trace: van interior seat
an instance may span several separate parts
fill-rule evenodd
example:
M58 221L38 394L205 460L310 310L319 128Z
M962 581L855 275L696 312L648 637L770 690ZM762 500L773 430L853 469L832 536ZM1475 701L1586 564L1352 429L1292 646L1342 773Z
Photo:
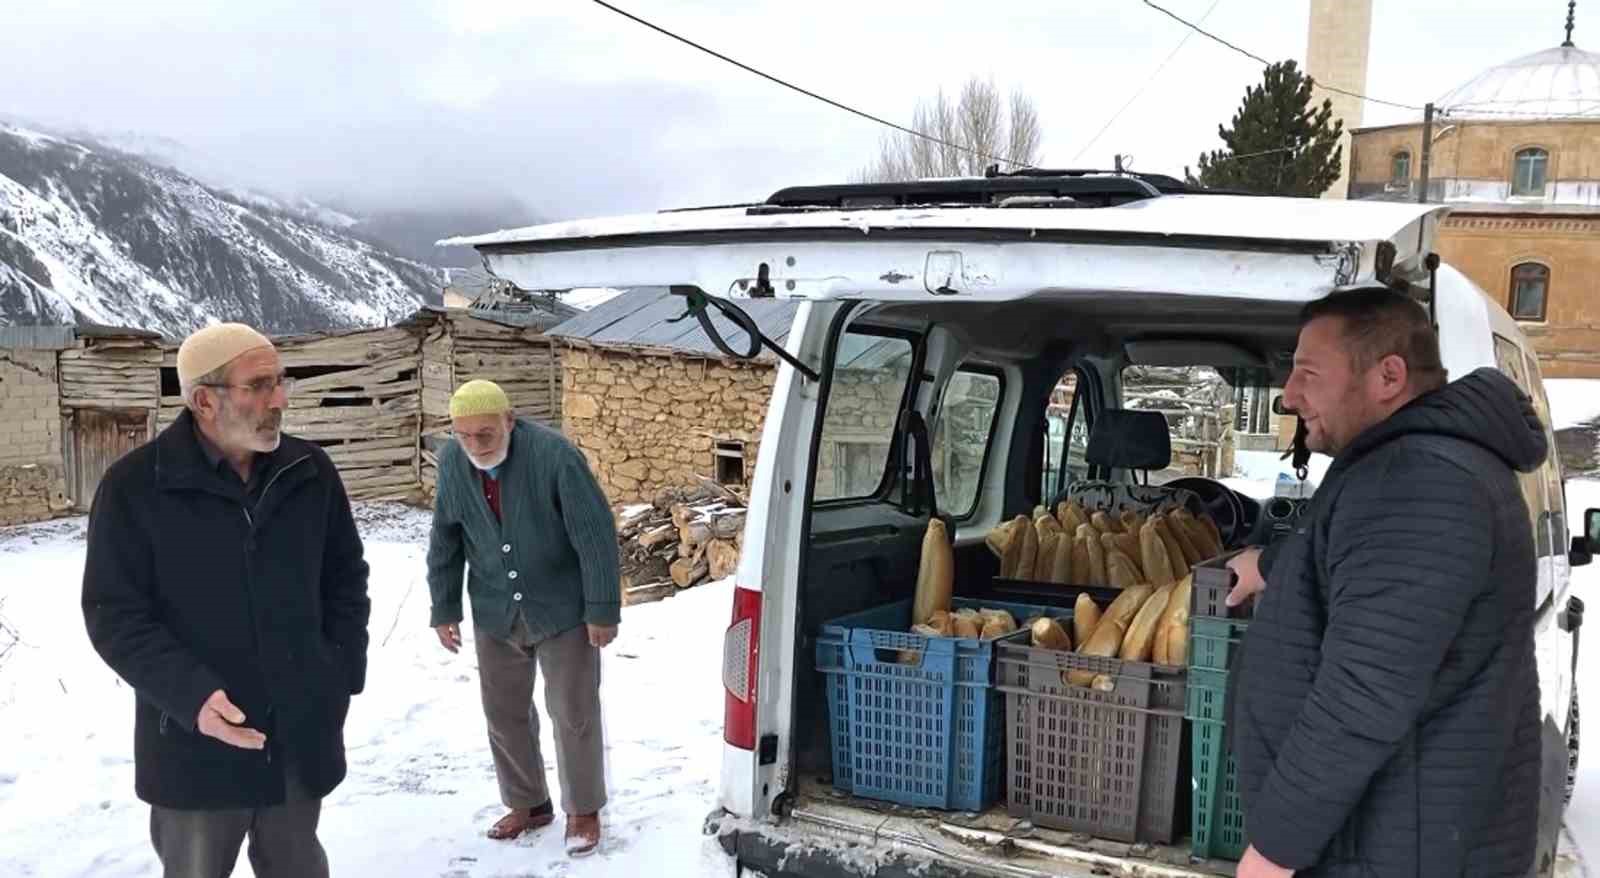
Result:
M1165 416L1159 412L1124 409L1106 409L1097 416L1085 450L1085 459L1090 468L1090 479L1109 479L1114 470L1144 471L1147 484L1150 472L1159 472L1171 465L1171 442L1168 423Z

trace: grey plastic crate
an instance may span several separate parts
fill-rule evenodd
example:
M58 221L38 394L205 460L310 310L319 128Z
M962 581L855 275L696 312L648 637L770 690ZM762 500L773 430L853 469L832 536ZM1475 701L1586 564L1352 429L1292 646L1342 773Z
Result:
M1039 825L1127 842L1171 843L1178 836L1178 787L1182 771L1186 669L1033 648L1022 644L997 644L998 687L1006 699L1007 812ZM1072 669L1110 675L1116 688L1109 692L1069 685L1062 674Z

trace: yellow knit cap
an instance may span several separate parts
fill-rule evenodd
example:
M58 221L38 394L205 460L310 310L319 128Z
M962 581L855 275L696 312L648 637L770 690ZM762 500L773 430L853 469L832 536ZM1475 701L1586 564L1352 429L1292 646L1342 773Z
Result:
M176 366L180 382L188 384L226 365L239 356L254 349L271 346L272 342L253 328L239 323L222 323L205 327L189 335L181 345L177 354Z
M475 379L462 384L451 398L449 410L452 418L468 416L505 413L511 411L511 404L503 389L491 380Z

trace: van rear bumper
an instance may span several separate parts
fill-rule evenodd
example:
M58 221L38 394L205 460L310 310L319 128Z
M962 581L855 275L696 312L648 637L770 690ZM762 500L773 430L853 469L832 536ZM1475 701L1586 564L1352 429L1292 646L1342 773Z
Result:
M724 851L741 867L775 878L855 878L868 875L886 878L1044 878L1061 875L1070 878L1216 878L1221 869L1185 868L1144 859L1118 857L921 818L876 816L844 806L814 802L799 804L779 824L747 821L720 809L707 817L706 834L715 835Z

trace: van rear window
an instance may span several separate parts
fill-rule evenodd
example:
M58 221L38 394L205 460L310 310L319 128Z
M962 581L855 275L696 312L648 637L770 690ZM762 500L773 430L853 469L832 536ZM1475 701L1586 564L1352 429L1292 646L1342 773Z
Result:
M914 344L906 337L871 334L850 329L841 337L833 370L816 466L813 499L818 502L865 498L877 494L884 485L898 416L904 401L914 357Z

